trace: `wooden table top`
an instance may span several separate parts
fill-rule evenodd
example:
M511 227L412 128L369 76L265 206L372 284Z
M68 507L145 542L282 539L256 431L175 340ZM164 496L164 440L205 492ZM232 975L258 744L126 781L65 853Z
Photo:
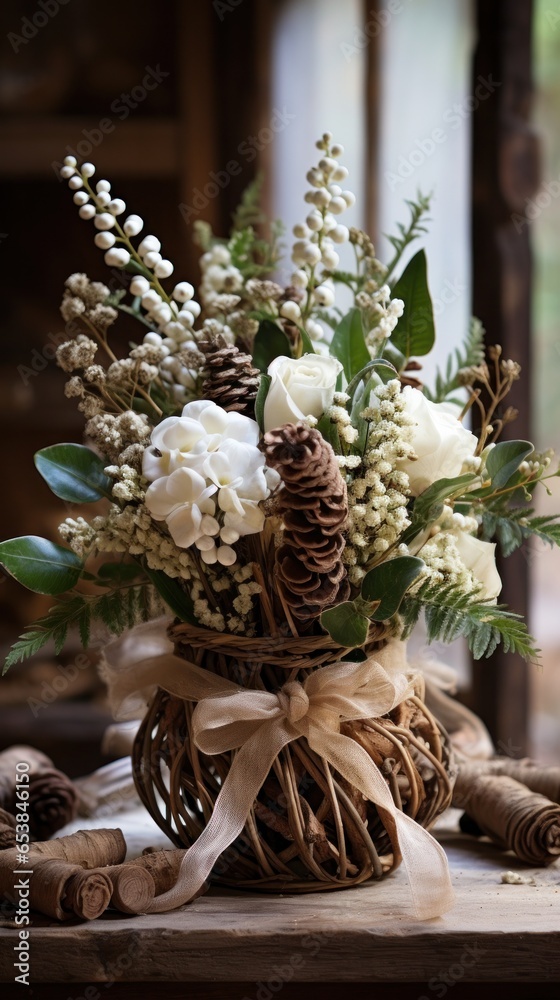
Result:
M166 914L126 917L112 913L87 924L70 922L60 925L37 916L30 931L32 983L175 981L201 983L257 983L282 978L296 982L432 982L430 997L444 994L433 984L500 981L535 983L560 981L560 862L546 869L530 869L486 843L464 836L457 829L451 813L446 826L439 826L438 835L448 854L456 896L456 906L442 918L422 923L412 916L405 872L402 868L385 879L342 891L277 896L214 888L184 909ZM90 825L121 826L134 854L148 844L164 847L166 840L143 811L134 810ZM13 982L13 946L17 934L4 921L0 929L0 982ZM507 869L533 876L537 885L501 884L501 873Z

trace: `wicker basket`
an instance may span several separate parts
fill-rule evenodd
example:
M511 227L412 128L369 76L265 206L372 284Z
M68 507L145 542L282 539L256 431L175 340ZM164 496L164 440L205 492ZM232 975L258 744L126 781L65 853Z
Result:
M390 817L386 823L377 808L311 750L303 737L283 748L255 802L242 834L217 862L212 878L224 885L272 891L306 892L340 888L380 877L395 869L401 861ZM178 847L190 847L209 820L222 783L231 765L232 751L211 757L200 753L191 736L191 719L195 706L158 689L136 737L133 753L133 771L139 795L153 818ZM420 698L421 690L385 717L343 724L342 732L358 741L382 771L397 806L427 829L450 804L452 767L450 746L446 734ZM178 623L169 630L178 655L251 688L275 690L289 679L303 680L309 671L342 658L345 651L335 646L329 636L240 639ZM368 652L373 652L383 644L382 634L373 632Z

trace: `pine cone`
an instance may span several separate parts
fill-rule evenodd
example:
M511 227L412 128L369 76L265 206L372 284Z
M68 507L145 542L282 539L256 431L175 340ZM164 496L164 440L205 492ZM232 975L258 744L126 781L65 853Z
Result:
M276 554L276 581L282 596L297 620L308 621L317 617L328 607L348 599L350 588L341 558L345 543L342 532L348 516L347 491L332 448L316 430L303 423L285 425L265 434L261 448L266 457L268 467L278 470L284 485L277 495L278 511L283 517L283 541Z
M229 345L221 335L213 335L198 345L205 356L202 372L203 383L202 390L205 398L211 400L228 411L236 411L248 416L254 417L254 405L260 382L260 371L253 367L251 356L240 351L235 345Z

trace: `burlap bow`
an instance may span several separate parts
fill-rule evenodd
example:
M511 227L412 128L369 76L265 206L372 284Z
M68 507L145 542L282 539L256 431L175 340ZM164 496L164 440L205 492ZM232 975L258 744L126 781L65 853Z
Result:
M211 755L238 750L218 796L210 822L184 856L175 887L155 899L147 912L164 912L190 901L210 874L219 857L241 833L255 799L281 749L292 741L304 736L311 748L370 800L395 831L408 875L415 913L421 920L441 915L454 903L445 851L428 832L397 808L379 769L359 743L340 732L341 722L381 717L413 693L413 679L400 667L385 667L372 658L360 663L340 662L316 670L302 683L289 681L276 693L245 689L167 651L135 663L130 658L130 643L127 639L129 654L122 656L122 642L109 647L104 670L115 710L128 718L135 707L125 703L131 694L141 691L146 699L155 685L180 698L197 703L192 719L194 742L203 753Z

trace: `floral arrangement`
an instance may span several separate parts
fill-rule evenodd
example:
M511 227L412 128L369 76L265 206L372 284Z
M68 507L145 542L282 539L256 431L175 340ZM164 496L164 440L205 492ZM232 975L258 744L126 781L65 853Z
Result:
M58 651L74 626L87 646L92 621L100 619L113 634L168 609L182 621L235 636L328 634L358 660L373 623L397 638L406 638L423 610L430 640L466 636L475 657L491 654L498 642L529 659L538 654L522 619L496 602L502 586L495 565L496 542L506 556L531 535L558 545L560 528L555 518L534 515L533 490L552 476L550 454L538 455L529 441L499 441L502 430L516 415L505 399L521 369L492 346L484 360L482 326L473 320L463 350L456 352L430 392L419 380L420 358L433 348L435 330L423 249L402 268L404 251L424 230L428 200L409 203L411 218L392 239L393 258L381 264L368 235L342 221L355 196L344 188L343 150L327 132L317 143L318 161L307 174L305 220L294 227L293 272L286 287L275 279L280 252L278 226L262 238L257 184L247 190L228 239L218 239L204 223L196 227L202 277L197 293L188 281L173 282L173 263L163 257L161 243L111 190L108 180L93 181L95 166L67 157L62 171L82 219L91 221L106 264L131 276L126 291L116 292L78 272L67 279L61 311L71 337L57 349L57 363L69 375L65 390L85 416L85 444L58 444L37 453L35 466L57 496L72 504L105 503L90 517L67 517L59 527L64 546L32 535L0 543L0 560L6 571L31 590L59 598L53 608L24 632L7 657L6 667L32 654L52 638ZM137 323L138 335L125 357L118 356L110 333L120 314ZM350 247L355 266L343 271L338 256ZM470 412L476 414L476 433L463 424ZM336 302L349 296L354 301L345 314Z

